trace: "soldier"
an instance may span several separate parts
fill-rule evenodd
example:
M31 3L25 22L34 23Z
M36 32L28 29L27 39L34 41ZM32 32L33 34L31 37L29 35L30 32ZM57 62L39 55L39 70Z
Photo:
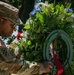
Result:
M32 75L37 73L40 74L46 73L50 72L51 67L52 69L51 62L47 61L47 62L40 63L34 62L25 61L24 64L21 62L14 62L13 60L11 61L7 60L9 61L4 61L0 63L0 69L8 72L12 74L13 73L17 74L18 75ZM21 22L20 21L18 17L18 9L14 7L13 6L8 4L1 1L0 2L0 36L4 37L8 37L12 34L15 29L16 22L17 23Z

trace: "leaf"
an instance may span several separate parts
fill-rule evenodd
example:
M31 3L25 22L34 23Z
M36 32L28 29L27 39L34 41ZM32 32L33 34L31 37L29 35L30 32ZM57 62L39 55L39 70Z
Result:
M68 22L73 22L73 19L71 17L67 17L66 20Z
M27 45L31 45L31 41L29 39L27 42Z
M23 40L20 44L20 47L22 47L24 43L24 42Z
M36 14L37 19L41 22L42 26L44 22L42 14L41 15L38 11Z
M49 4L49 9L52 10L54 9L54 4Z
M30 29L30 25L25 25L24 29L28 29L26 30Z
M66 15L71 17L72 13L73 12L70 12L66 14Z
M61 5L60 8L60 12L65 14L66 12L66 11L63 5Z
M68 3L66 6L66 8L70 8L71 7L71 3Z

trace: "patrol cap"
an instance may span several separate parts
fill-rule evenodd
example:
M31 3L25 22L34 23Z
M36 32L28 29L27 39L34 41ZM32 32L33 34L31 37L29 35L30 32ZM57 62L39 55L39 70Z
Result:
M19 10L15 7L10 4L8 4L4 2L0 1L0 16L4 16L8 17L13 21L17 23L17 22L20 23L20 19L18 18L18 14Z

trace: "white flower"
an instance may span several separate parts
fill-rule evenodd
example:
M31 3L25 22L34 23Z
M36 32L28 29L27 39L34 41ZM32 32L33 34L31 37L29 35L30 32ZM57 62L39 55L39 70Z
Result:
M22 37L20 41L25 41L25 43L28 37L28 32L27 31L23 31L23 34L22 32L20 36Z
M14 51L14 54L17 56L19 53L19 47L16 47Z
M74 13L70 16L73 18L74 18Z

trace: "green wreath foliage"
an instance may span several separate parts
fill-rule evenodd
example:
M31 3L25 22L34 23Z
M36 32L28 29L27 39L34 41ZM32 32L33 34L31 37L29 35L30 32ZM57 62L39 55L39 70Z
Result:
M42 56L43 50L43 44L47 42L45 40L49 33L50 34L53 30L60 29L61 29L68 33L72 40L73 40L73 34L74 36L73 32L74 20L74 18L70 16L73 14L73 11L69 12L66 11L67 8L71 8L70 7L69 5L65 7L63 5L57 4L59 5L49 4L47 8L42 7L42 11L40 12L36 12L36 14L32 16L31 14L30 16L31 22L28 23L30 24L24 24L24 29L29 33L28 36L27 41L25 42L21 41L21 43L19 45L20 49L20 53L23 52L25 53L25 55L24 59L32 61L43 61L43 54Z

